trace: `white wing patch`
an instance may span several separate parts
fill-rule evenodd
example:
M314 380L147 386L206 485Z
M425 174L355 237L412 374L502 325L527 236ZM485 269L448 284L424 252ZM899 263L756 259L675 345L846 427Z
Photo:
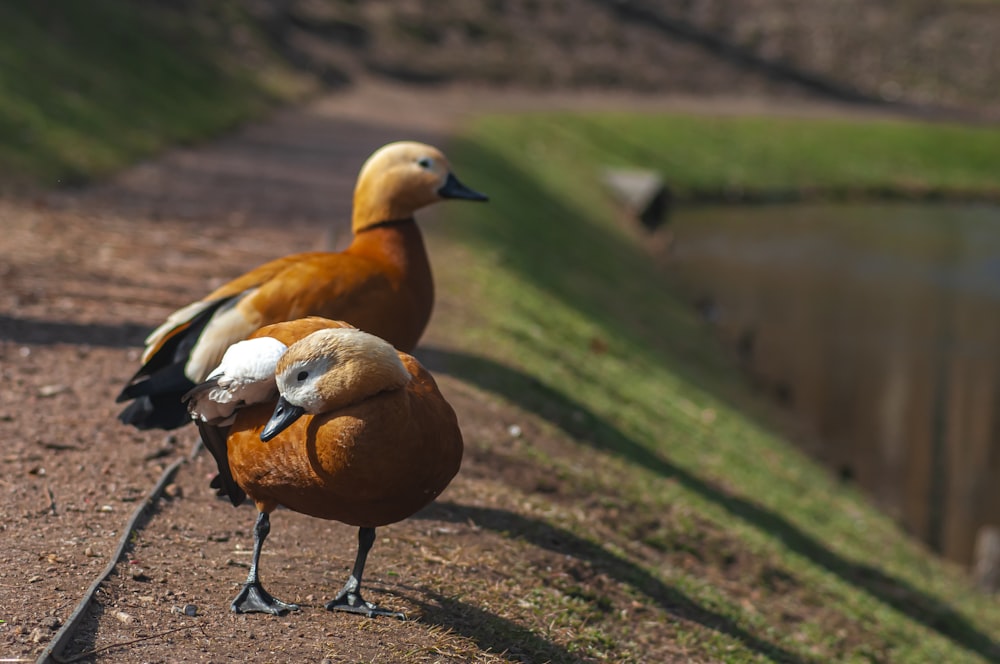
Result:
M189 410L193 417L214 425L228 425L237 411L244 406L268 401L277 398L277 388L275 378L275 369L279 359L288 348L282 343L272 337L261 337L236 343L227 349L219 365L202 384L191 390L187 396Z
M199 382L216 373L210 369L224 361L224 354L237 342L243 339L260 327L260 321L254 322L248 321L241 311L234 306L215 313L189 354L185 367L185 375L194 382Z

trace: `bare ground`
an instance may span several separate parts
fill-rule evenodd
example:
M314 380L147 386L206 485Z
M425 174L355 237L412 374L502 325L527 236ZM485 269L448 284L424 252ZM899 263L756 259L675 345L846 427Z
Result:
M107 562L131 512L170 462L191 452L195 431L140 433L117 423L114 396L136 367L143 338L165 315L234 275L277 255L340 243L346 238L350 193L358 166L375 147L395 138L415 138L440 143L468 107L524 108L528 102L516 96L471 97L461 91L415 92L365 85L354 91L285 113L206 146L177 150L95 188L0 204L0 430L5 444L0 459L0 657L30 661L38 656ZM144 529L133 534L129 555L99 592L94 609L64 655L88 661L576 661L602 658L569 651L570 629L563 615L540 612L519 581L528 573L540 579L533 590L591 604L592 620L621 643L594 643L592 650L615 660L640 651L646 661L693 661L672 636L678 620L731 634L764 653L768 648L661 583L609 549L578 538L553 523L588 523L600 542L603 518L617 518L617 508L574 493L546 469L523 461L532 454L581 455L581 463L599 463L539 421L442 372L438 379L459 415L468 446L462 472L437 503L413 519L381 529L364 580L371 600L407 613L412 621L366 620L322 610L347 576L356 545L354 529L285 511L276 512L262 562L262 580L276 596L302 604L302 611L283 618L233 615L228 605L246 574L255 511L216 500L206 485L214 469L206 454L186 463ZM633 554L657 564L706 566L706 577L725 585L727 563L637 545ZM687 107L691 100L617 99L639 107ZM534 104L617 103L583 96ZM660 624L656 630L633 631L635 620ZM438 338L434 321L423 345L433 349ZM793 598L804 592L791 581L780 592ZM722 103L712 108L730 112L735 104ZM747 561L766 572L767 561ZM441 294L444 308L456 294Z

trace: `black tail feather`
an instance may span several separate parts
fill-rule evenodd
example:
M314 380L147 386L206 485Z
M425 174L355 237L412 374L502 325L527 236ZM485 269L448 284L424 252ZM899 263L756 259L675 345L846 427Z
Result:
M232 475L228 460L227 442L229 430L229 426L219 427L196 420L204 445L213 456L218 466L219 474L211 481L210 486L216 490L218 496L227 496L234 506L238 506L243 503L246 498L246 493L238 485Z
M184 373L189 355L205 328L217 311L228 306L232 306L240 299L239 295L218 300L194 317L186 329L167 340L149 360L132 377L117 397L118 402L134 399L119 415L119 420L141 430L154 429L172 429L180 427L192 421L181 398L196 385Z
M181 399L186 390L181 391L139 396L120 412L118 419L125 424L129 424L141 430L158 429L169 430L178 428L191 422L191 417Z

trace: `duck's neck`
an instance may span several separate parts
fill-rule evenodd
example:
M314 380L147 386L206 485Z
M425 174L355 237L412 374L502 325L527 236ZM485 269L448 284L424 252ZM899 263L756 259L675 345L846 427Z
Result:
M391 196L377 189L378 184L370 179L362 177L355 190L352 202L352 232L357 234L369 228L385 224L387 220L399 220L412 219L413 211L427 203L415 201L413 196L397 192ZM386 185L392 187L393 183L391 182Z
M422 235L414 219L411 217L402 219L385 221L370 225L355 234L347 252L376 259L385 264L407 273L408 277L420 277L424 271L429 276L430 268Z
M374 332L391 343L397 348L408 352L416 346L430 318L434 302L434 288L431 269L421 233L413 219L374 226L356 234L351 245L344 252L359 257L378 265L378 272L386 278L391 300L392 313L391 320L387 323L382 312L372 320L357 320L351 321L363 329Z

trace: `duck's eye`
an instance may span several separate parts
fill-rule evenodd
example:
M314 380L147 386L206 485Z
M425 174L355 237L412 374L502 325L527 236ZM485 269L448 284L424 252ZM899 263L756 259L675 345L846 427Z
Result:
M422 157L417 160L417 164L424 169L430 169L432 166L432 162L431 158L427 157Z
M308 378L308 374L309 375L307 371L300 371L297 375L297 380L301 382Z

